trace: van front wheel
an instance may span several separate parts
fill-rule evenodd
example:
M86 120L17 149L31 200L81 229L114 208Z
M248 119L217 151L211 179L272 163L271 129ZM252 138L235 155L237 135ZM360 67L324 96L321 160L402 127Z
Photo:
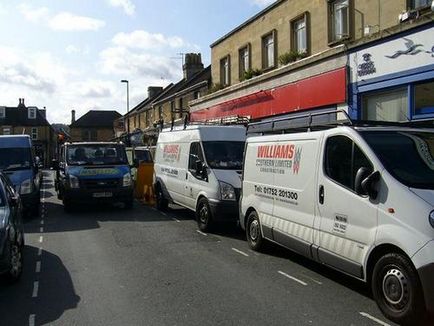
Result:
M208 202L206 198L201 198L198 203L197 205L196 212L196 217L198 225L198 227L202 232L206 232L210 231L212 223L212 216L210 208Z
M259 251L262 249L264 240L262 236L260 224L259 219L256 212L254 211L253 211L249 214L246 227L246 235L248 243L251 249L256 250L254 251Z
M374 267L372 279L372 292L375 300L380 309L387 318L399 324L417 323L423 316L425 307L423 297L421 286L416 272L408 258L401 254L397 253L389 253L380 258Z

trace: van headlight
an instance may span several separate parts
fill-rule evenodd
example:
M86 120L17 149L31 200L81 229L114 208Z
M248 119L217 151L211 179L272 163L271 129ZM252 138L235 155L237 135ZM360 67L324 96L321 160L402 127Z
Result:
M434 228L434 211L431 211L430 215L429 213L429 221L432 227Z
M236 201L235 191L233 186L227 183L223 182L220 181L219 184L220 188L220 192L222 200Z
M33 183L31 179L27 179L23 181L20 186L20 194L30 194L32 192L33 188Z
M126 173L123 177L123 181L122 183L123 187L130 187L132 184L132 180L131 175L130 173Z
M75 189L80 188L79 180L76 176L72 175L70 175L69 178L69 184L71 189Z

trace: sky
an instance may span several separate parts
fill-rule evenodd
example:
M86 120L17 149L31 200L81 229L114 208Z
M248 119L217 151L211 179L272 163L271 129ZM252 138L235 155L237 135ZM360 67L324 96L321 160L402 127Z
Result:
M147 87L152 86L164 86L182 79L182 62L180 53L201 53L205 67L210 64L210 45L215 41L273 2L275 0L156 0L31 0L24 1L0 0L0 106L17 106L20 98L24 98L26 106L46 107L48 120L52 123L70 123L72 109L76 110L77 118L91 109L116 110L122 114L126 113L126 84L119 82L123 79L129 80L130 96L130 110L147 97Z

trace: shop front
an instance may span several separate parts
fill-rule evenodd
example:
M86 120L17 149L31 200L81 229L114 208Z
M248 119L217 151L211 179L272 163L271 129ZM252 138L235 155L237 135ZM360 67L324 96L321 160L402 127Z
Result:
M349 112L351 117L355 119L399 122L434 119L434 24L428 24L358 48L353 49L349 54L350 77L349 94Z

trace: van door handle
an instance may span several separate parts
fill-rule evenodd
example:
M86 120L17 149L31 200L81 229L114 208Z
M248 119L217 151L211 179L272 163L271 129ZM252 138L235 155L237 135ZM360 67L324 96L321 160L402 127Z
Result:
M187 180L188 178L188 173L187 171L185 179Z
M324 204L324 187L325 186L321 185L319 187L319 202L320 204Z

